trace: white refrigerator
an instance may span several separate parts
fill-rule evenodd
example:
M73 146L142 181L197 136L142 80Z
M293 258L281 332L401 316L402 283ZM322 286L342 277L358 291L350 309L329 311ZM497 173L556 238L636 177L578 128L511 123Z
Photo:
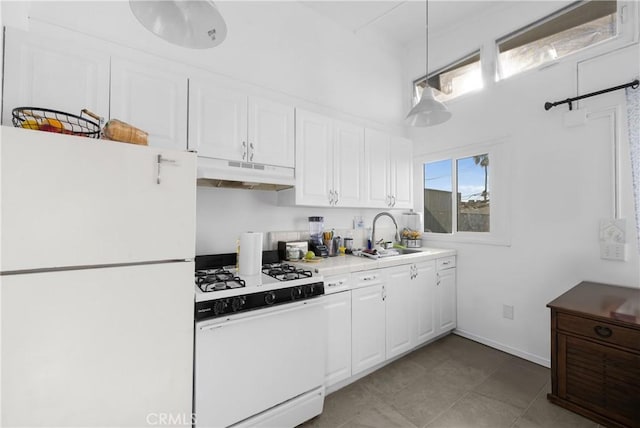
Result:
M192 393L195 227L196 155L188 153L2 126L0 144L0 368L0 421L2 426L39 426L126 427L191 425Z

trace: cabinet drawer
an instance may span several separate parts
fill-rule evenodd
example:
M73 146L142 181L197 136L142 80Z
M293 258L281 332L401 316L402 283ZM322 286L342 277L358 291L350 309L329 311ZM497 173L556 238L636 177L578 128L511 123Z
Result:
M609 323L592 320L562 313L558 313L557 318L557 328L566 332L576 334L595 339L608 343L628 348L633 350L640 351L640 331L615 325Z
M377 269L373 270L365 271L353 273L351 277L351 289L355 289L365 287L370 287L370 286L383 284L386 278L385 270L381 269Z
M456 265L456 257L454 256L447 256L449 257L445 257L437 259L437 270L441 270L455 267Z

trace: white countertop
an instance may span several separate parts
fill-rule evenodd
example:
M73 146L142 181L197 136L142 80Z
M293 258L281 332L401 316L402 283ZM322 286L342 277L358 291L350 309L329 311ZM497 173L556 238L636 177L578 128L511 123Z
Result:
M311 270L318 274L325 276L338 275L361 271L395 266L426 261L444 257L456 255L456 251L451 249L442 249L422 247L423 248L411 248L420 252L376 259L372 259L365 257L349 255L344 255L326 258L319 261L307 262L302 261L293 263L298 266Z

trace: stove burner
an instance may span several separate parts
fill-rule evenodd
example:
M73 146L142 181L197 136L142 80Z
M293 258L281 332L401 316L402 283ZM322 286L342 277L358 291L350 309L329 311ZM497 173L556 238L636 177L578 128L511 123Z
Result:
M282 281L294 280L303 278L307 278L312 276L312 272L307 270L301 269L289 264L283 263L272 263L263 265L262 270L263 273L277 279L277 280Z
M210 292L243 287L245 286L245 282L228 270L222 269L207 269L203 270L195 271L195 282L202 292Z

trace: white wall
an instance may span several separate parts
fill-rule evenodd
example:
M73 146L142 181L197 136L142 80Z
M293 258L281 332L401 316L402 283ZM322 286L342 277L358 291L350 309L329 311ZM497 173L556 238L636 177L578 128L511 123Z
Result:
M3 24L49 34L60 33L59 28L69 29L115 43L114 50L120 45L134 48L189 65L193 65L242 82L257 85L295 98L300 104L318 109L326 108L336 112L378 122L382 126L396 126L404 108L400 94L403 84L403 73L399 52L394 51L384 40L364 34L354 35L301 3L294 1L220 1L216 3L228 27L228 38L216 48L205 50L186 49L172 45L158 38L142 27L131 13L128 0L104 1L39 1L24 0L19 2L2 1Z
M295 207L277 206L277 192L199 187L197 191L197 221L196 254L205 254L235 252L237 240L241 232L250 231L262 232L277 231L308 231L308 216L324 216L325 229L351 229L354 215L362 216L366 227L371 227L373 218L379 212L384 210L362 209ZM394 226L389 218L382 217L376 227L389 228ZM393 234L383 235L376 233L377 237L392 238ZM402 211L391 211L397 219Z
M222 79L252 85L301 107L398 134L405 132L399 125L404 115L402 53L383 40L365 32L354 35L299 2L291 1L272 2L221 1L216 3L228 26L228 37L220 46L209 50L193 50L176 47L157 38L140 25L129 10L128 1L42 1L2 2L3 24L26 30L63 37L80 33L96 38L100 48L112 49L116 54L120 46L139 50L213 72ZM311 215L324 215L327 228L350 228L354 215L362 215L369 226L377 210L321 209L278 207L276 193L272 192L199 188L197 195L197 254L228 252L235 251L235 242L241 231L308 230L307 217Z
M431 128L411 130L416 158L427 158L433 153L488 140L505 137L511 160L507 179L511 186L509 208L511 225L510 246L499 246L457 243L436 244L458 249L458 329L465 335L544 364L549 364L550 334L548 302L584 279L640 288L640 263L634 235L630 164L627 144L624 92L619 91L583 102L580 106L590 112L587 124L575 127L564 127L563 120L567 105L546 112L543 107L544 101L553 101L631 81L640 74L640 56L637 42L620 51L590 59L588 54L564 61L542 70L528 72L497 83L491 83L481 91L450 102L453 118L447 123ZM628 259L624 262L601 260L599 254L599 219L615 216L614 191L613 148L619 143L619 202L620 216L627 219ZM445 40L455 39L450 43L461 51L477 42L477 34L489 35L487 31L470 25L466 30L440 37L435 43L434 57L446 58ZM492 28L496 36L507 33L506 25L513 26L510 13L505 10L503 27L498 21ZM502 304L514 305L515 320L507 320L502 317ZM423 180L418 169L415 180ZM420 68L415 62L408 70Z

